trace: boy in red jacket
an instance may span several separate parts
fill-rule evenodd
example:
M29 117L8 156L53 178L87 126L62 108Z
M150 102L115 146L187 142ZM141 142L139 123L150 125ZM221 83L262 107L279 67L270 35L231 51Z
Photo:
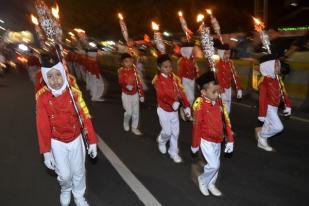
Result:
M215 185L218 175L220 164L221 143L224 141L224 136L228 137L224 152L227 153L232 153L234 148L234 140L230 122L228 115L221 103L218 99L220 88L215 82L214 74L210 72L202 75L196 80L202 95L196 99L193 105L194 118L193 127L193 134L191 150L195 154L200 148L207 163L204 167L204 172L198 178L199 189L203 195L208 196L210 191L213 196L221 196L222 194L216 187ZM224 110L224 115L222 115L222 107Z
M122 67L118 69L118 78L119 82L122 92L122 103L125 110L124 115L123 125L125 132L130 130L129 122L132 117L132 126L131 130L133 134L138 135L142 135L141 131L138 129L139 119L139 101L144 103L144 91L142 85L141 80L137 72L134 64L134 60L130 54L124 52L121 56Z
M46 85L37 91L36 96L36 122L40 153L44 155L44 163L48 169L54 170L58 176L57 179L61 187L60 202L62 206L69 206L72 192L76 205L85 206L89 206L84 197L86 187L85 164L85 146L84 148L81 132L86 132L89 145L88 154L94 158L97 154L97 150L96 146L97 142L96 135L92 125L89 112L79 89L71 86L73 95L83 122L84 129L81 124L70 94L69 92L67 76L62 63L58 61L56 57L51 58L47 56L42 58L42 65L41 70L42 76Z
M263 122L263 126L255 128L256 136L258 142L257 146L262 149L269 152L274 150L268 143L267 139L275 135L283 130L283 126L281 121L278 115L278 107L282 99L285 106L284 113L285 117L291 115L291 108L292 104L288 97L283 85L279 76L281 66L280 65L280 61L276 59L274 55L266 55L260 58L260 71L262 75L261 79L259 81L259 115L258 117L259 121Z
M239 79L234 68L233 62L230 59L230 55L231 51L229 47L230 46L226 44L220 45L218 45L217 50L218 54L220 58L216 65L216 69L217 69L216 73L218 82L221 88L222 96L222 98L225 103L227 110L229 114L231 109L232 85L236 86L235 87L237 92L237 97L238 99L242 98L242 92Z
M184 108L184 111L187 117L191 117L190 105L184 92L184 90L179 77L172 73L172 61L168 55L162 55L158 57L157 62L159 73L154 78L152 82L154 86L156 91L157 101L157 111L162 129L157 139L159 151L163 154L167 153L166 144L169 141L170 146L168 150L169 155L173 159L175 163L179 163L183 161L182 160L178 153L179 153L178 145L179 129L179 123L178 110L181 102Z

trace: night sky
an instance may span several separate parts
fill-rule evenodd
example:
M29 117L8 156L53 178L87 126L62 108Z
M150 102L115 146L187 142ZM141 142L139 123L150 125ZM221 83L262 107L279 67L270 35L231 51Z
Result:
M182 10L187 21L189 28L195 31L198 26L195 19L198 12L203 12L205 8L211 8L214 14L217 18L221 26L222 33L245 31L247 32L253 29L251 17L254 13L254 0L248 0L172 0L83 0L59 0L61 20L64 30L68 31L75 27L80 27L86 30L89 36L94 36L103 39L116 39L121 37L117 16L118 11L123 14L129 30L129 35L135 38L140 38L146 33L151 34L150 22L153 20L160 24L162 30L173 32L182 32L177 15L177 10ZM20 30L31 29L31 24L29 24L29 14L34 11L32 0L0 0L1 5L0 10L0 18L6 21L5 27L15 30ZM308 18L301 17L298 21L286 20L287 15L294 10L285 8L284 1L276 0L270 0L269 11L270 9L269 24L274 27L287 24L294 25L309 25ZM55 2L52 0L47 0L44 2ZM302 11L299 13L309 13L309 9L307 12Z

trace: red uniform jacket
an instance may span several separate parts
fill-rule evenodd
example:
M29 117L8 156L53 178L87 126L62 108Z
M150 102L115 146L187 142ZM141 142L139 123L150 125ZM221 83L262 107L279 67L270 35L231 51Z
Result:
M178 62L178 75L181 79L183 78L192 79L190 80L195 80L197 78L198 74L198 68L197 68L193 59L193 58L188 59L186 58L181 57Z
M44 87L36 93L36 120L38 139L39 141L40 153L50 152L51 148L51 138L53 138L66 143L70 142L77 138L81 133L81 126L78 117L76 113L68 90L67 90L61 95L57 97L54 97L47 87ZM88 140L89 144L93 144L97 142L96 135L91 122L90 115L81 93L78 89L72 88L78 107L84 123L84 125L88 132Z
M176 101L180 101L183 105L185 107L190 107L190 104L185 94L183 86L182 86L180 78L174 74L170 75L166 78L161 74L155 76L152 82L154 86L156 91L157 101L158 106L164 110L168 112L173 112L172 104Z
M121 88L124 93L128 95L133 95L137 93L138 91L139 95L144 96L144 93L140 77L137 72L136 69L137 68L126 68L122 67L118 69L118 80ZM130 91L125 87L128 85L132 85L133 87L134 88Z
M227 61L221 60L221 59L217 62L216 66L217 72L216 70L216 75L221 89L227 89L231 87L233 82L234 85L235 83L235 82L233 78L232 67L233 62L229 60ZM240 82L238 77L235 71L234 71L236 83L235 88L236 86L236 90L237 90L241 89Z
M281 97L279 81L275 78L267 77L262 77L259 82L259 116L261 117L265 117L267 112L267 106L269 105L273 106L278 107L281 101ZM287 93L286 93L284 88L283 87L284 93L284 95L285 103L287 107L291 107L292 103L288 97Z
M96 75L97 78L100 78L101 70L100 71L100 66L95 58L88 58L86 66L86 70L90 72L92 75Z
M200 145L201 138L211 142L219 143L224 140L224 130L220 102L216 101L214 106L211 101L207 99L202 97L198 97L193 105L194 119L193 126L193 130L192 147L199 147ZM225 110L224 114L226 125L226 131L228 142L233 142L234 140L230 122L227 112Z

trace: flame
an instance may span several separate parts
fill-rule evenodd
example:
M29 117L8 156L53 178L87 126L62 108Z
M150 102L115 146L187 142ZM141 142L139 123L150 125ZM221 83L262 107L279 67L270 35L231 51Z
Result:
M72 37L74 37L76 35L72 32L68 32L68 34Z
M51 11L53 16L57 19L59 19L60 15L59 17L59 8L57 3L54 8L53 6L51 9Z
M256 25L257 24L261 24L262 23L258 18L252 17Z
M204 15L202 14L198 14L197 17L197 22L199 22L203 21L204 17Z
M32 14L31 15L31 20L33 24L38 25L39 23L37 18Z
M118 18L121 20L123 20L123 17L121 13L118 13Z
M159 25L157 24L153 21L152 22L152 28L154 31L158 31L159 29Z
M74 28L74 32L75 31L78 33L84 33L86 32L82 29L78 28Z
M212 11L210 9L206 9L206 12L210 15L212 15Z
M179 11L178 13L179 17L182 17L183 15L182 11Z

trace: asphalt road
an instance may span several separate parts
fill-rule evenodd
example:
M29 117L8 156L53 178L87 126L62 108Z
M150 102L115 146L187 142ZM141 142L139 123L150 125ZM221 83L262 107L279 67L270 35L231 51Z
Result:
M309 140L309 123L303 122L293 119L283 120L285 128L284 132L271 139L271 144L277 152L268 153L257 148L254 136L254 128L256 124L256 108L233 104L231 116L233 128L237 135L235 151L233 158L229 159L222 158L219 177L217 184L225 196L218 198L212 196L204 197L194 182L195 178L191 168L196 168L196 160L191 155L189 150L191 139L191 122L181 122L180 145L180 153L183 158L184 162L176 165L167 155L161 155L157 149L156 138L160 130L160 126L155 108L155 98L152 87L146 94L146 103L141 106L141 129L144 134L141 138L122 130L122 121L123 111L120 98L120 91L115 75L109 72L103 71L107 86L106 101L101 103L89 102L89 93L83 92L93 118L93 123L98 134L102 139L161 205L172 206L189 206L210 205L216 206L247 205L268 206L309 205L308 191L307 186L309 182ZM37 206L42 205L47 206L58 205L59 188L54 174L46 169L39 154L35 126L35 105L33 87L25 74L13 72L0 77L0 134L0 162L1 166L0 173L1 180L0 189L0 205L9 206L17 206L22 205ZM144 205L137 195L122 178L103 153L99 153L99 159L94 163L87 161L87 198L93 206L97 205L134 206Z

